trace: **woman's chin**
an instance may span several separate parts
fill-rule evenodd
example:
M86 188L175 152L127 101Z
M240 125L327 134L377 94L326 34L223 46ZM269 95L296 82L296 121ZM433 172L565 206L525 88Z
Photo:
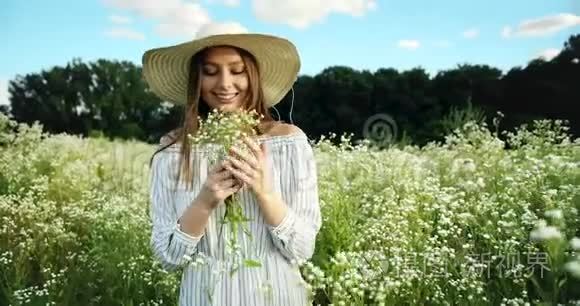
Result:
M229 112L237 110L239 108L238 103L234 102L230 103L224 103L218 106L218 109L223 112Z

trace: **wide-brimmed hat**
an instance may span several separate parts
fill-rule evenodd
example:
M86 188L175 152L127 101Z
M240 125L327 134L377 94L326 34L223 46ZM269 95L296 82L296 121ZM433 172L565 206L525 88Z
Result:
M160 98L174 103L185 104L187 100L187 86L191 59L193 55L209 47L222 46L234 46L245 50L255 57L259 68L261 86L263 91L266 105L270 107L280 102L292 87L297 78L300 67L300 59L296 47L289 41L283 38L265 34L234 33L230 34L216 34L203 37L184 43L172 46L152 49L145 52L142 59L144 78L153 92Z

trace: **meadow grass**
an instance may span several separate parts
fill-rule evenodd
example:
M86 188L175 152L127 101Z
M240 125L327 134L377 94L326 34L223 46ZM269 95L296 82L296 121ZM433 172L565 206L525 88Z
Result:
M558 121L537 121L501 138L485 126L469 123L449 134L443 142L420 147L405 145L376 151L370 143L353 145L348 137L340 136L339 145L324 137L313 143L316 153L323 224L317 240L315 254L301 269L315 304L328 305L485 305L580 304L580 239L580 167L580 141L569 138L565 125ZM155 146L133 141L110 141L100 138L81 138L65 134L43 135L40 126L17 124L0 116L0 305L176 305L180 274L165 272L152 256L149 246L149 161Z

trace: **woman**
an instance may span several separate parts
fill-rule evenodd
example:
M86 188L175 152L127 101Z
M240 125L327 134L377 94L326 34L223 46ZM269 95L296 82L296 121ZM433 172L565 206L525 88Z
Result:
M300 63L295 47L285 39L260 34L224 34L210 36L172 47L149 50L143 56L143 74L152 91L162 99L186 105L181 127L162 138L159 150L153 155L151 165L151 209L152 229L151 244L155 255L167 270L183 269L179 305L307 305L309 300L308 292L297 265L313 256L315 239L321 225L316 168L313 151L305 134L295 126L274 121L267 110L278 103L290 89L297 76ZM210 110L216 108L226 111L241 109L254 110L265 116L259 127L260 138L243 140L253 155L244 155L233 149L228 160L208 169L208 155L212 152L203 148L192 150L186 134L195 132L198 126L197 116L205 117ZM241 267L233 274L228 273L236 261L226 250L224 239L218 232L225 210L224 199L236 192L240 194L244 215L252 220L248 225L252 236L238 234L241 256L258 260L260 267Z

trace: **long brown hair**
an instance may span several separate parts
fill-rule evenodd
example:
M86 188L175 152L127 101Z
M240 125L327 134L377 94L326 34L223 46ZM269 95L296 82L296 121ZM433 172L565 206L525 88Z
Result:
M198 115L204 120L212 109L201 98L201 78L203 61L209 49L208 48L192 56L190 63L187 93L187 102L185 106L181 122L180 127L168 134L170 142L154 152L150 161L150 168L154 156L177 142L181 144L180 150L179 167L176 182L176 187L184 173L184 183L188 183L187 188L192 189L193 177L198 174L194 173L190 167L191 155L191 144L187 135L196 133L199 127ZM274 121L264 100L264 96L260 81L260 77L259 68L255 59L250 53L242 49L235 47L231 47L237 50L241 57L245 67L249 83L249 89L247 98L242 105L242 109L249 110L255 109L258 114L264 115L260 122L265 123ZM261 128L261 124L256 131L259 136L265 132Z

